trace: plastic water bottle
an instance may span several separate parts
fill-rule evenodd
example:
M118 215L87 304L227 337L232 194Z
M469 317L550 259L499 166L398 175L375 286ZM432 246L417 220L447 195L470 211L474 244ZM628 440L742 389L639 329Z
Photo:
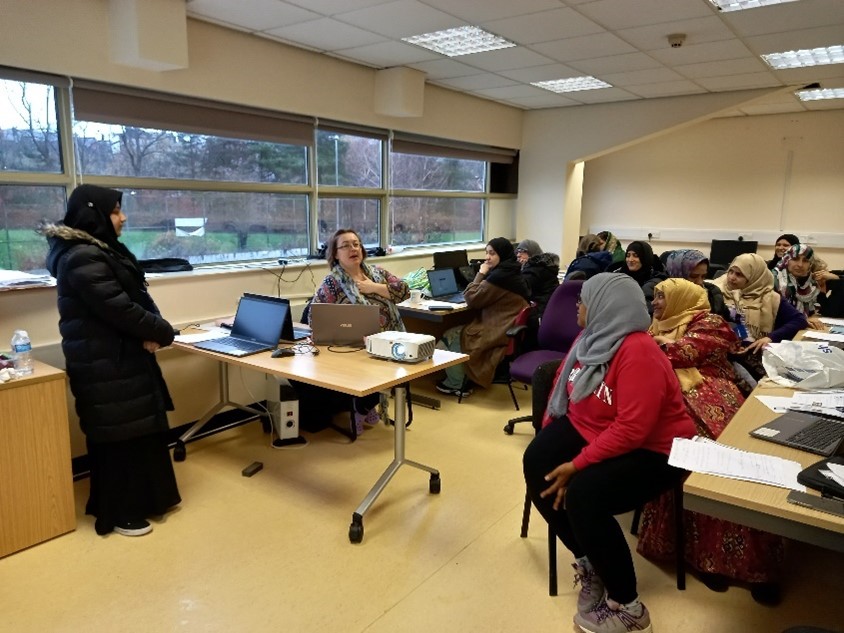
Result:
M16 374L19 377L31 375L33 371L33 361L31 349L31 342L26 330L15 330L11 342L11 350L14 355L14 366Z

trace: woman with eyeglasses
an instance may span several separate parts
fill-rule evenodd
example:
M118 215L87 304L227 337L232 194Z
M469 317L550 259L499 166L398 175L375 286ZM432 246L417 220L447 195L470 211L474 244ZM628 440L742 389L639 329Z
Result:
M740 343L730 326L722 317L711 312L706 290L701 286L683 279L671 278L656 285L653 319L649 331L669 360L679 381L686 407L694 422L698 436L716 440L744 402L744 397L736 385L736 375L728 356L740 350ZM685 560L697 573L704 584L714 591L725 591L735 581L750 583L752 596L757 602L770 605L778 603L780 595L778 581L783 560L784 544L782 538L744 526L685 510L683 517L685 540ZM645 505L642 513L637 551L648 558L669 561L675 557L673 494L665 494Z
M633 510L677 484L684 472L667 464L673 438L695 436L694 423L686 410L677 378L666 356L647 331L651 322L640 287L628 275L601 273L583 282L576 318L583 329L559 368L543 420L543 428L526 449L523 460L525 478L531 500L575 559L575 582L581 584L574 623L585 632L651 631L649 612L639 598L632 557L622 529L614 516Z
M379 306L381 331L406 331L396 304L408 298L410 293L406 282L381 267L366 263L367 254L359 234L351 228L343 228L336 231L326 244L326 258L331 270L316 290L312 303L366 304ZM378 423L378 393L367 397L355 399L356 424L358 433L362 432L364 424L371 425Z

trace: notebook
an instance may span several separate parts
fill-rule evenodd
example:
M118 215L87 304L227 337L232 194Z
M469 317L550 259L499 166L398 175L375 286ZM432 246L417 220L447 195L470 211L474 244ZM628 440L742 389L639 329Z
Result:
M825 416L815 413L799 411L787 411L786 413L766 424L750 432L753 437L828 457L838 454L844 455L844 418L837 418Z
M357 347L364 348L364 337L379 332L381 328L380 321L380 311L378 305L319 303L312 303L310 309L310 320L312 328L312 339L314 344Z
M447 269L436 269L427 271L427 275L431 291L431 299L453 303L465 303L464 295L459 290L454 268Z
M245 356L276 348L280 339L285 318L289 319L289 302L273 297L245 293L240 299L230 335L226 337L199 342L193 345L198 348L238 357Z

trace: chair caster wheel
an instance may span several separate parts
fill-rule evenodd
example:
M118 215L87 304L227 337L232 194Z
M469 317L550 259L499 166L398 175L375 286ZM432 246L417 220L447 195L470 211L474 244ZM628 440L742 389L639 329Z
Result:
M507 423L503 428L504 433L508 435L513 435L514 431L514 425L510 423Z
M185 461L186 457L186 448L185 444L181 440L177 440L173 450L173 457L174 461L180 462Z
M349 529L349 539L351 543L361 543L363 539L364 531L362 522L362 518L355 515L353 515L353 519Z
M431 474L429 484L429 492L432 494L439 494L441 491L441 479L439 474Z

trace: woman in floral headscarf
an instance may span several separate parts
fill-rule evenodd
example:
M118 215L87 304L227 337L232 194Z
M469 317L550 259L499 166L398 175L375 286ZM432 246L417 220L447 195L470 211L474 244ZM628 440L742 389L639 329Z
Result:
M695 423L697 435L716 440L745 400L736 385L736 378L728 355L741 349L738 339L724 319L710 311L705 289L686 280L668 279L655 286L654 315L649 332L666 354L678 378L687 410ZM714 591L725 591L731 579L750 582L753 598L764 603L776 603L779 597L777 581L783 557L783 542L781 538L743 526L686 510L684 514L685 558L688 564L699 573L703 582ZM647 557L660 560L672 560L675 552L673 494L667 493L644 506L639 534L638 552Z
M813 328L824 329L824 325L819 321L818 316L826 300L826 280L839 277L828 271L824 262L816 257L811 246L798 243L788 248L774 270L775 288L783 298L805 316Z
M729 320L729 313L724 302L723 295L718 287L705 281L709 266L709 260L701 251L692 249L679 249L670 252L665 256L665 270L670 278L685 279L706 289L711 312L719 315Z
M624 261L625 257L625 250L621 245L618 239L609 231L603 231L598 233L597 234L601 250L609 252L612 256L612 261L615 263Z
M769 343L792 339L797 332L808 327L808 323L804 315L782 298L774 289L774 279L763 258L754 253L746 253L734 258L726 274L712 282L721 289L730 314L734 330L742 342L741 363L757 381L766 375L761 363L761 351Z

